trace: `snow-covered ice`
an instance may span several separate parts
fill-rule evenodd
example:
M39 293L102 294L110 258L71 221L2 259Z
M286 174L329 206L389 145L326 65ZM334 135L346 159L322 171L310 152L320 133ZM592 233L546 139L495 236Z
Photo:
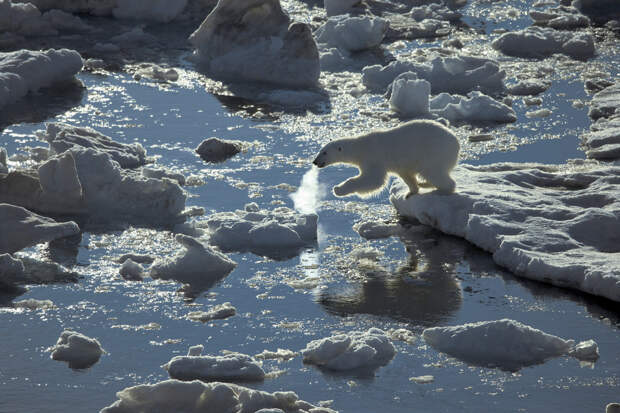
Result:
M224 319L236 315L236 308L229 302L225 302L225 303L214 306L207 311L197 311L188 313L187 316L188 319L205 323L213 320Z
M564 30L590 26L590 20L588 17L580 13L575 7L565 6L557 6L559 7L548 8L544 10L532 10L529 14L535 25L551 27L551 28Z
M315 213L301 214L283 206L272 210L260 210L257 204L253 203L246 205L244 210L239 210L232 212L217 213L210 216L207 221L210 234L209 243L216 246L225 251L250 251L257 254L278 258L284 258L296 255L303 246L315 244L317 237L317 223L318 217Z
M119 272L122 278L132 281L141 281L144 277L145 273L144 272L144 268L138 263L129 258L123 262Z
M366 16L360 17L338 16L329 18L326 23L315 32L315 36L318 43L327 45L329 47L335 47L348 52L354 52L369 49L380 45L389 26L387 20L377 17L370 17Z
M586 148L586 154L588 158L604 160L613 160L620 159L620 115L609 119L601 118L591 126L591 131L582 135L581 138Z
M313 364L331 370L342 371L358 369L376 369L388 363L394 356L396 351L390 339L383 330L372 328L366 331L355 331L345 334L340 334L325 338L311 341L301 352L305 363Z
M548 359L565 355L579 356L592 354L592 349L597 345L591 340L579 344L584 351L576 350L574 340L566 340L510 319L472 323L449 327L437 327L425 329L422 335L425 342L437 350L466 362L487 367L497 367L511 371L516 371L523 367L542 363Z
M134 79L140 79L144 77L160 82L176 82L179 78L179 73L173 68L167 68L151 63L141 63L134 74Z
M196 239L186 235L181 234L177 234L175 240L183 246L184 250L172 257L163 257L156 260L152 265L148 274L154 279L173 280L189 285L193 288L200 289L206 289L213 285L218 281L227 276L237 265L233 260L205 245Z
M512 108L504 104L481 92L476 91L472 91L465 97L458 95L451 95L447 93L441 93L430 100L430 109L433 114L447 119L452 122L487 122L508 123L515 122L517 118L516 114Z
M76 51L65 49L51 49L44 51L21 50L7 53L0 53L0 107L16 102L28 94L36 92L44 88L60 83L72 81L74 77L82 68L83 63L80 54Z
M61 334L55 346L47 349L52 352L51 357L54 360L68 362L69 367L75 369L84 369L92 366L99 360L101 355L105 352L98 340L70 330L64 330Z
M431 87L429 82L423 79L411 80L401 77L393 81L391 94L389 102L392 110L405 117L426 116L430 115L429 102Z
M580 161L564 166L507 163L478 166L461 165L452 172L457 184L458 192L448 196L430 192L407 197L406 184L398 181L392 186L390 200L401 216L416 219L445 233L462 237L483 249L492 253L494 261L519 276L574 289L620 301L620 196L619 167Z
M16 301L12 304L16 308L21 308L29 310L47 310L56 308L55 304L50 300L25 299L25 300Z
M318 50L309 26L303 23L292 23L288 15L283 12L279 0L232 0L219 2L197 30L189 38L190 42L196 49L196 57L200 64L209 74L224 80L239 82L262 82L293 87L317 87L320 71Z
M204 160L208 162L215 162L213 163L223 162L241 151L242 147L241 143L237 141L226 141L213 137L204 140L195 150L198 155Z
M545 91L549 88L551 84L549 81L537 79L526 79L528 80L523 80L515 84L508 87L508 92L513 95L537 95Z
M422 21L426 19L444 20L451 21L458 21L463 16L459 11L448 8L444 3L439 2L437 3L433 3L416 7L413 7L409 13L411 17L417 21Z
M60 123L47 123L46 130L37 132L37 136L40 140L48 142L50 149L52 155L59 154L71 149L91 148L101 152L106 153L123 168L134 168L146 164L146 151L140 143L125 144L114 141L113 139L89 127L78 127Z
M254 358L262 360L282 360L286 361L296 357L300 354L291 350L278 348L275 352L273 351L266 350L254 356Z
M169 374L171 378L186 381L196 380L209 381L260 381L265 379L265 373L260 363L253 358L247 355L239 353L232 353L221 356L204 356L200 355L201 348L195 346L190 351L191 355L183 356L175 356L167 363L162 366Z
M489 94L500 93L505 89L504 82L505 72L499 68L498 62L490 59L461 55L452 57L444 57L438 56L426 63L418 63L411 61L396 60L385 66L378 65L368 66L362 70L362 82L369 90L383 92L395 79L399 75L406 72L414 72L419 79L423 79L431 82L431 93L435 94L445 92L450 93L465 94L476 89Z
M217 382L205 383L198 381L187 382L175 380L167 380L156 383L129 387L117 393L118 400L110 406L103 409L99 413L175 413L179 412L188 413L220 413L229 412L252 413L264 412L269 410L290 413L338 413L328 408L315 406L300 399L293 391L282 391L271 393L252 389L233 384Z
M92 27L87 24L77 16L72 15L63 11L55 9L43 13L34 5L28 2L18 3L7 0L0 0L0 32L10 33L14 33L25 36L49 36L58 35L59 31L71 33L82 33L91 31Z
M505 33L491 43L492 47L507 55L520 57L543 58L551 55L555 53L562 53L575 58L581 59L585 59L593 56L595 52L594 40L591 34L583 32L560 31L549 28L545 28L533 26L523 30Z
M66 222L57 222L53 219L36 214L24 208L17 206L8 204L0 203L0 253L13 253L27 247L61 238L75 235L80 233L80 229L76 223L72 221Z

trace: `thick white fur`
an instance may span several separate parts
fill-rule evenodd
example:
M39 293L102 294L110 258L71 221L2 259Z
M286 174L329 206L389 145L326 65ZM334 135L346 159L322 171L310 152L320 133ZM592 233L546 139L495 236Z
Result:
M398 175L409 187L410 191L408 195L416 194L419 189L417 178L418 174L428 183L434 186L442 193L452 193L455 189L455 183L450 176L450 172L457 164L460 146L456 137L449 129L437 122L428 120L414 120L388 130L376 130L360 136L332 141L323 147L313 163L320 167L336 164L348 164L356 166L360 171L359 175L348 179L333 188L333 192L337 196L356 194L362 197L368 197L381 191L385 185L389 174Z

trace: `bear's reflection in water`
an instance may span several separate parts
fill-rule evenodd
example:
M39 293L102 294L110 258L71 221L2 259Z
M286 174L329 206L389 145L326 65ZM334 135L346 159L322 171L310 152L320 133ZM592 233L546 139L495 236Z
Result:
M458 269L457 265L466 253L467 245L459 239L443 235L429 228L420 226L412 226L404 230L400 237L408 252L407 262L392 272L379 266L371 270L358 263L352 264L358 266L357 271L364 275L364 280L357 284L323 290L317 298L318 302L330 313L344 316L352 314L366 314L390 317L400 321L405 321L424 326L432 326L448 319L461 307L462 301L461 286L455 275Z

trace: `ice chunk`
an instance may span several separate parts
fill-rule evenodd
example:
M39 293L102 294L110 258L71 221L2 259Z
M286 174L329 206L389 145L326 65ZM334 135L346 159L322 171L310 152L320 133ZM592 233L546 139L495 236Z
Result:
M223 319L236 315L236 309L230 302L226 302L222 304L210 308L208 312L202 311L191 312L187 314L187 318L194 321L199 321L205 323L212 320Z
M17 286L20 284L35 284L57 282L73 282L77 281L77 274L67 271L62 267L56 263L39 261L28 257L14 258L9 254L0 254L0 290L7 290L11 291L20 290Z
M69 330L63 331L56 344L56 345L47 350L52 351L51 358L58 361L64 361L68 362L70 368L75 369L84 369L90 367L96 363L104 352L104 350L98 340L86 336L77 332Z
M160 180L166 178L175 181L180 185L185 185L185 177L183 174L174 172L169 170L165 168L151 168L145 167L141 169L142 175L146 178L152 178Z
M204 140L196 149L196 151L202 159L208 162L222 162L226 160L240 152L241 148L240 142L234 141L225 141L214 137Z
M543 92L549 88L551 84L550 82L543 80L538 80L531 79L527 80L521 81L516 84L512 86L508 87L508 92L513 95L537 95Z
M152 79L159 82L174 82L178 80L179 76L178 72L172 68L166 68L150 63L141 63L138 68L134 75L134 79L139 79L145 77Z
M594 41L591 34L578 32L557 31L549 28L534 27L530 27L524 30L505 33L491 43L492 47L507 55L513 56L524 57L544 58L555 53L562 53L575 58L585 59L593 56L595 51Z
M70 199L80 202L83 196L83 191L78 177L76 164L72 154L68 152L53 158L42 164L38 169L39 180L43 192L64 196Z
M191 286L198 289L208 289L218 281L225 277L236 267L236 263L224 255L199 242L198 240L189 236L181 234L177 234L175 240L185 248L185 251L179 253L171 258L161 258L155 261L151 266L149 275L155 279L174 280Z
M332 370L343 371L357 369L369 369L373 370L388 363L395 356L396 351L388 336L381 330L372 328L366 331L356 331L346 334L341 334L317 340L311 341L301 352L305 363L314 364Z
M593 119L598 119L602 117L609 117L615 114L620 115L620 82L618 82L608 87L607 87L593 95L590 105L589 116Z
M171 378L186 381L196 380L211 381L219 380L224 381L262 381L265 377L265 373L258 361L247 355L239 353L232 353L221 356L203 356L199 355L197 347L193 347L192 355L184 356L175 356L167 363L162 366L169 374Z
M327 22L316 31L315 34L317 41L330 47L334 47L351 52L364 50L379 46L382 41L389 26L388 21L382 18L365 16L359 17L338 16L336 17L330 17Z
M123 262L122 266L119 271L119 273L124 279L134 281L141 281L144 277L144 271L143 267L139 264L128 258Z
M510 319L503 319L495 321L486 321L449 327L439 327L424 329L422 336L425 342L437 350L469 363L490 367L497 367L510 371L516 371L523 367L542 363L548 359L568 354L574 346L574 340L566 340Z
M40 89L59 83L71 81L82 68L82 58L76 51L65 49L56 50L50 49L46 51L37 51L23 50L7 53L0 53L0 107L13 103L30 93L36 92Z
M182 13L189 0L117 0L117 7L113 9L113 15L117 18L125 18L147 20L162 22L168 22L174 19Z
M211 75L228 81L241 82L260 82L304 88L317 86L320 71L318 50L309 26L301 23L291 23L290 18L283 12L279 0L221 0L189 39L196 49L195 56L204 69Z
M60 123L47 123L45 132L41 131L37 133L37 137L49 143L52 154L60 154L70 149L91 148L98 150L96 151L109 154L113 160L119 163L122 168L133 168L146 164L146 152L144 148L140 143L126 144L120 143L115 141L111 138L98 132L91 128L85 127L78 127Z
M12 305L16 308L21 308L29 310L47 310L56 308L55 304L50 300L25 299L27 300L15 301Z
M503 82L505 72L499 70L499 64L495 61L487 59L461 55L453 57L436 57L429 63L417 63L406 61L395 61L383 67L379 65L369 66L363 69L362 81L367 88L373 91L384 91L391 82L399 75L406 72L414 72L418 78L426 80L431 83L431 93L436 94L442 92L464 94L473 90L478 90L488 93L499 93L505 89Z
M366 239L376 239L387 238L391 236L396 235L402 230L399 224L393 223L386 223L374 221L366 221L355 224L353 228L360 236Z
M611 160L620 159L620 116L608 120L602 118L591 126L592 131L581 136L582 141L587 149L586 154L588 158L607 160Z
M429 115L429 101L431 86L429 82L425 80L409 80L402 78L397 78L392 85L392 91L390 99L390 108L404 117L412 117Z
M517 118L516 114L512 108L480 92L470 92L466 98L456 95L450 95L444 92L430 100L431 113L449 120L452 122L491 122L506 123L515 122Z
M267 360L271 360L273 359L278 360L282 360L286 361L292 359L300 354L291 350L282 349L278 348L276 352L272 351L266 350L254 356L256 359Z
M598 360L599 356L598 347L597 343L593 340L588 340L579 343L571 349L569 354L574 357L580 360L593 362Z
M0 226L2 229L0 232L0 253L12 253L27 247L56 239L75 235L80 233L80 229L76 223L72 221L59 223L50 218L38 215L24 208L18 206L7 204L0 204Z
M615 258L620 249L620 196L619 167L585 163L572 172L565 166L526 164L494 164L478 167L463 165L452 171L460 192L446 196L433 192L406 197L408 187L398 181L392 188L390 200L402 217L414 218L447 234L459 236L492 253L494 261L519 276L574 289L620 301L620 261Z
M270 393L251 389L236 385L217 382L205 383L198 381L186 382L175 380L166 380L155 384L141 385L127 388L117 393L118 400L110 406L103 409L100 413L174 413L178 412L191 413L257 412L263 409L279 409L286 412L295 413L309 412L316 413L338 413L328 408L319 408L299 399L295 393L289 391Z
M272 210L258 210L257 204L248 204L245 211L218 213L211 215L207 221L208 227L211 233L209 242L225 251L250 251L257 254L275 258L287 258L295 255L305 246L315 244L317 237L317 223L318 217L315 213L305 214L300 214L288 208L283 207Z
M450 9L443 4L435 3L430 4L412 8L409 14L414 20L418 21L422 21L426 19L444 20L451 21L458 21L462 17L461 13L455 10Z
M529 14L535 25L550 27L556 29L562 29L564 30L590 26L590 19L582 14L574 7L561 6L553 8L549 8L542 11L536 10L532 10Z

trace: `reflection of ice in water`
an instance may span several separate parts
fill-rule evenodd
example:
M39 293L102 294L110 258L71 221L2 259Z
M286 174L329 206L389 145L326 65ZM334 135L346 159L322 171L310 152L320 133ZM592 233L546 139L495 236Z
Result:
M318 178L318 168L312 167L309 171L304 174L301 184L297 191L290 195L295 205L295 209L303 213L316 213L317 207L323 192L323 188L320 186Z

